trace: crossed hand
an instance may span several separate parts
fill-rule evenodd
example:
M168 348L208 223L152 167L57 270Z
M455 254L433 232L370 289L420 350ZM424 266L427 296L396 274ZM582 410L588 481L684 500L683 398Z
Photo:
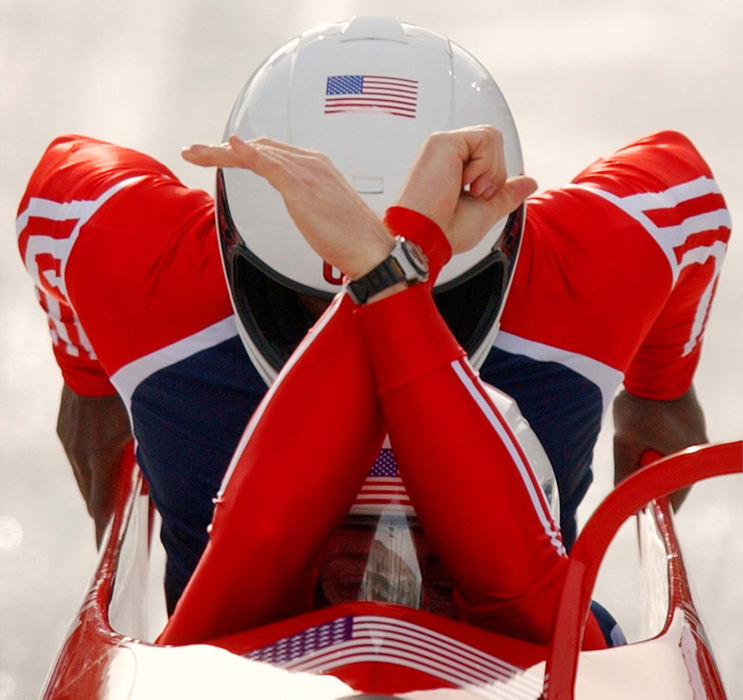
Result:
M264 138L248 141L232 136L227 143L215 146L196 144L183 150L182 155L189 162L203 166L234 167L249 169L266 180L280 192L290 215L306 240L322 258L352 279L356 279L385 259L392 247L391 236L375 213L371 210L324 154ZM507 178L501 133L491 126L475 126L452 131L435 133L427 139L409 172L396 204L418 211L438 224L448 239L455 254L473 248L498 220L517 208L536 188L536 181L526 176Z

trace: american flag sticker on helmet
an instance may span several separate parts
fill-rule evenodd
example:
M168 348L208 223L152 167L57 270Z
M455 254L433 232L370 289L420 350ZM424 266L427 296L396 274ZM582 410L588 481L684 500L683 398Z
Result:
M367 75L336 75L327 77L324 110L325 114L360 112L382 113L411 118L416 116L418 96L418 81L414 79L386 76Z

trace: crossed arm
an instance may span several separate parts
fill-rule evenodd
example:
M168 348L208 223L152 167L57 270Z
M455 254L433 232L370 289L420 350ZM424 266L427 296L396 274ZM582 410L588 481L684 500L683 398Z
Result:
M201 641L264 624L307 609L316 555L333 529L341 522L370 467L386 428L402 475L430 545L453 575L463 616L473 623L541 641L547 639L566 560L559 533L548 513L526 459L508 427L483 390L434 305L431 290L436 274L451 252L476 244L495 222L517 206L535 185L529 178L506 179L495 130L483 127L442 135L429 142L412 170L410 182L428 181L417 212L410 207L409 185L400 197L405 223L388 216L388 225L419 243L429 256L431 280L407 291L390 289L357 308L346 295L339 296L292 356L245 432L216 507L209 544L159 642L174 644ZM267 178L282 194L303 235L321 256L352 278L375 266L391 249L391 236L324 157L268 141L246 144L234 138L226 147L196 147L202 164L244 166ZM480 174L467 183L470 156L485 152ZM337 221L334 211L355 211L358 221ZM291 441L280 437L290 425ZM603 643L595 628L592 643ZM463 181L471 187L464 195Z
M315 239L324 257L355 278L384 258L391 247L391 238L383 225L333 169L323 155L268 141L247 143L235 138L220 146L195 145L183 151L184 158L196 164L249 167L284 188L287 205L298 226L307 229L310 236L326 236ZM529 193L535 184L527 177L506 182L497 134L485 127L432 136L415 165L397 203L425 214L445 231L455 253L473 246L495 219ZM57 430L74 471L82 495L95 522L98 542L110 517L120 452L130 437L126 412L118 397L81 397L65 387L62 395ZM615 479L619 481L638 467L640 454L647 448L667 454L706 440L703 415L692 389L683 396L669 402L644 399L622 392L615 402ZM352 250L339 246L339 231L349 225L357 233ZM340 220L335 205L342 196L347 203L347 214ZM469 185L470 195L462 195L462 185ZM392 288L381 296L399 291ZM337 224L337 228L327 228L327 224ZM323 187L316 187L321 176Z

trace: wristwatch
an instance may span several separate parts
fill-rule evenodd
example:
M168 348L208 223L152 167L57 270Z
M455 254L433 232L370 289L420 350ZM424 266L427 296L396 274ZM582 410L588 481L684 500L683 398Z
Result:
M400 282L405 282L409 286L427 280L429 267L427 258L420 247L415 243L397 235L394 240L394 246L387 258L373 269L358 279L348 282L347 289L352 300L357 304L365 304L369 298L389 287Z

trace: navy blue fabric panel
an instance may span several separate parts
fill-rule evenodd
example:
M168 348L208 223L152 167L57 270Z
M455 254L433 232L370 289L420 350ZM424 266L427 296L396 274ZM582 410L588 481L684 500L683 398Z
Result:
M266 392L266 385L248 360L240 339L236 336L155 373L141 383L132 395L132 413L135 433L138 442L137 459L149 483L152 497L163 519L161 538L168 554L166 573L166 596L171 608L180 595L207 542L207 527L211 520L213 508L212 501L249 418Z
M576 511L592 480L591 465L593 451L600 428L602 415L602 398L599 388L589 380L559 363L539 361L493 348L480 371L482 379L515 399L523 415L528 421L542 444L552 464L558 484L561 503L561 528L566 547L571 548L577 535Z
M250 416L266 392L266 386L250 362L238 336L152 374L137 387L132 397L132 415L138 443L137 459L150 485L152 497L163 519L161 538L168 554L165 585L168 608L172 610L199 559L208 539L207 530L213 511L212 501ZM561 497L563 538L569 548L576 536L575 511L591 481L590 463L601 420L601 396L597 387L580 375L556 363L543 362L493 349L480 372L483 379L513 397L543 444L555 470Z

